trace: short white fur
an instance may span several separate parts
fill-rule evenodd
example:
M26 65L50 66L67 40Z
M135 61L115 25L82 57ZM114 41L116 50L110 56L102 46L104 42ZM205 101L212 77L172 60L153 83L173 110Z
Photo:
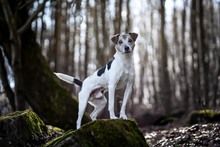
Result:
M83 115L87 106L88 101L94 107L94 111L90 114L91 120L96 120L98 114L103 110L106 105L107 101L103 91L108 90L108 95L109 101L108 108L110 115L110 119L117 119L114 110L115 89L120 89L125 87L124 95L119 117L123 119L128 119L125 113L128 100L131 95L132 91L132 87L134 83L134 76L135 74L134 69L133 54L133 50L135 46L135 42L138 34L134 33L127 33L129 34L114 35L111 39L115 46L116 52L114 56L114 59L111 64L111 67L108 69L109 64L104 67L105 68L104 72L99 75L98 73L100 69L96 71L88 77L83 81L81 90L78 95L79 106L78 109L77 130L81 127L81 123ZM65 74L59 73L55 73L59 78L69 83L74 83L74 77Z

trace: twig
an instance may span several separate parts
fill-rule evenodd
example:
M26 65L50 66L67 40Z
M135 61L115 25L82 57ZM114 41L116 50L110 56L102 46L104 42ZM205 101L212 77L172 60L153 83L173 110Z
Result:
M19 5L19 9L23 9L23 8L28 6L30 4L34 2L34 0L29 0L24 3L26 4Z
M24 24L24 25L19 28L17 32L18 34L22 34L29 26L37 16L39 13L40 12L43 10L47 1L48 0L45 0L41 3L43 4L40 4L38 8L37 7L37 11L36 9L33 13Z

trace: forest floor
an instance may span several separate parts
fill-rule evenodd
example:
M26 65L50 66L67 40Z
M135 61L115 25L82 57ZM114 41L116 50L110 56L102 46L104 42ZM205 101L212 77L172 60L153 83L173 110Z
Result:
M173 146L177 147L181 146L194 147L220 147L220 124L218 123L210 123L206 124L196 124L191 126L185 127L174 127L169 129L153 131L145 133L144 134L146 140L150 146L157 147L162 147Z
M143 123L139 123L140 128L145 137L148 144L153 147L220 147L220 110L203 109L205 110L198 110L181 113L177 113L172 115L165 116L147 115L142 115L146 119L136 119L140 122L144 120L149 123L147 124L149 125L140 126L144 124ZM149 124L150 119L155 121L151 121Z

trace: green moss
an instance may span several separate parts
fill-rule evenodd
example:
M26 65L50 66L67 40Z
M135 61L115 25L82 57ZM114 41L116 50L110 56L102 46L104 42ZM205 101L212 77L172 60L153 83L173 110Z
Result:
M64 133L64 130L60 128L49 125L47 125L48 131L50 133Z
M203 123L207 123L220 122L220 112L218 112L211 110L197 110L199 111L194 111L190 114L188 123L190 124Z
M68 144L67 141L68 141L68 137L69 137L73 136L74 132L74 130L70 130L66 132L65 131L65 135L64 133L63 135L56 138L48 142L43 146L46 147L55 146L59 144L61 145L59 146L63 146L60 144L63 144L62 141L66 141L65 142L64 144ZM74 144L75 140L76 139L71 139L74 140L69 142L72 142L72 146Z
M37 145L41 144L46 141L46 138L48 134L48 131L46 126L42 120L33 112L30 110L26 110L24 111L17 111L13 113L3 116L0 117L0 146L17 145L23 146L32 145Z
M75 131L69 131L67 132L63 135L49 142L45 145L45 147L52 146L76 146L78 145L84 147L91 147L96 146L103 147L101 146L107 147L118 146L116 147L125 146L127 147L132 146L130 147L137 146L148 146L143 135L140 131L135 122L131 120L98 120L91 122L83 126L79 129Z
M48 132L49 136L48 140L51 140L62 135L63 135L64 131L64 130L57 127L51 126L52 125L47 125Z

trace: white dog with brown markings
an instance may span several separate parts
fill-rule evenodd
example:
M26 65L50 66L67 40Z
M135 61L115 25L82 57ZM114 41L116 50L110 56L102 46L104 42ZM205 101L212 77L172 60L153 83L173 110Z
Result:
M125 87L124 95L119 117L123 119L128 119L125 113L126 109L127 102L132 92L132 87L134 83L134 77L135 71L134 73L133 51L135 46L135 42L138 36L138 33L127 33L129 34L114 35L111 39L115 46L116 52L113 60L109 62L103 67L94 72L93 74L86 78L83 82L71 76L65 74L59 73L55 73L59 78L69 83L74 83L81 86L81 90L78 95L79 106L78 110L77 129L81 128L81 121L86 108L88 102L94 106L94 111L90 114L91 120L96 120L97 115L101 112L106 105L107 101L104 95L104 91L108 90L109 103L108 108L110 115L110 119L118 119L115 115L114 108L114 104L115 90L120 89Z

